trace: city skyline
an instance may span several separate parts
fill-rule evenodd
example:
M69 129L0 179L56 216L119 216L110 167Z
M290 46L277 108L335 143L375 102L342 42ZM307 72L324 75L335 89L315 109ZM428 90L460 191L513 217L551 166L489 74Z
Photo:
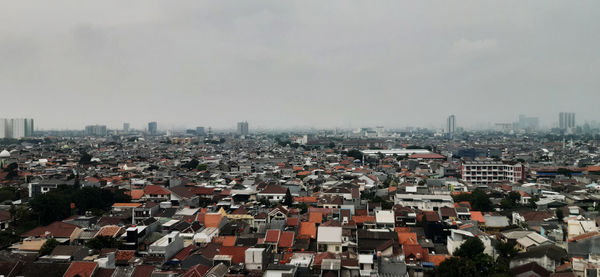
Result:
M519 113L539 117L542 126L553 126L560 110L576 112L579 123L600 117L595 105L599 100L597 70L600 66L598 27L595 23L600 16L600 2L513 2L509 4L474 2L465 6L395 1L371 5L357 3L283 2L241 3L228 1L189 3L159 3L106 1L73 5L68 0L39 4L12 2L0 12L4 28L0 29L0 86L5 103L18 103L26 98L28 109L8 104L3 110L3 117L33 117L43 129L78 129L90 124L104 124L115 128L127 120L135 129L153 119L168 125L194 126L200 124L229 129L241 117L258 127L280 128L307 126L319 128L376 126L380 125L392 127L417 126L440 128L448 114L455 114L465 128L500 122L513 122ZM63 14L58 21L55 14Z

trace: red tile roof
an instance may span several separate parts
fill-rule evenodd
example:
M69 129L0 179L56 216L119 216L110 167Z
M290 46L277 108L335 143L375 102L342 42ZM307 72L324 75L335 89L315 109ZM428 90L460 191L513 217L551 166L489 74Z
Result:
M95 237L96 236L115 237L116 237L124 233L125 231L124 229L119 226L113 225L108 225L103 227L96 233Z
M144 277L151 276L152 272L154 271L155 267L151 265L139 265L135 267L135 270L132 276L130 277Z
M130 261L131 259L135 257L135 250L117 250L115 254L115 261L119 261L126 262Z
M267 243L278 243L279 241L280 236L281 232L280 230L276 230L270 229L272 230L267 230L264 242Z
M409 156L409 158L414 159L445 159L446 157L442 155L434 153L428 153L426 154L413 154Z
M287 190L287 189L279 185L267 185L263 190L258 193L261 194L286 194Z
M228 255L232 256L233 262L237 264L246 262L245 261L245 251L250 247L242 246L222 246L218 254L221 255Z
M94 273L98 267L98 264L95 262L93 262L73 261L63 276L66 277L91 277Z
M194 244L190 244L190 245L186 247L181 250L171 258L171 260L175 260L176 259L180 261L181 261L190 256L190 253L197 248Z
M295 217L288 217L286 220L286 226L294 227L299 226L299 222L300 224L299 218Z
M417 244L405 244L407 245L403 245L403 249L406 261L408 261L411 255L413 257L417 260L426 261L430 260L429 259L428 250L424 248Z
M156 185L147 185L144 189L144 193L147 195L170 195L171 193L170 191L160 186Z
M213 195L214 193L214 188L198 187L194 187L192 190L193 193L197 195Z
M209 266L199 264L194 266L193 266L181 277L202 277L212 268Z
M283 248L290 248L293 246L295 233L291 231L284 231L281 235L279 241L278 247Z
M77 226L72 224L57 221L45 226L37 227L23 234L22 237L40 237L48 235L58 238L69 238L75 229L78 228Z

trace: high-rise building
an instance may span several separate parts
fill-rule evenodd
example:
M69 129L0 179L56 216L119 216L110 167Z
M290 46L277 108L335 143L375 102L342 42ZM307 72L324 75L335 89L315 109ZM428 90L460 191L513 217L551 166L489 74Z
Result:
M248 135L249 131L248 122L246 121L242 122L238 122L237 125L237 133L240 135Z
M517 124L518 129L531 130L535 130L539 128L539 118L537 117L530 117L523 115L519 115L519 120Z
M564 130L568 130L574 128L575 126L575 113L567 112L560 112L559 115L559 128Z
M151 135L156 135L157 133L157 122L149 122L148 125L148 133Z
M196 127L196 135L200 136L204 136L206 135L204 127Z
M107 134L107 129L106 125L89 125L85 127L85 135L88 136L106 136Z
M447 119L447 124L446 128L447 132L448 135L453 136L455 132L455 115L450 115Z
M124 132L128 132L130 128L130 123L123 123L123 130Z
M33 119L21 118L15 118L11 119L0 119L0 138L16 138L29 137L33 136L34 130L34 123Z

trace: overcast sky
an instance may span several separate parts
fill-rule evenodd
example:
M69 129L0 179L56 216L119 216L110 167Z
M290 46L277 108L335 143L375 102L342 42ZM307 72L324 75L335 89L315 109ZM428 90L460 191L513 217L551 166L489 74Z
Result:
M578 124L600 118L600 1L306 1L150 1L78 1L0 1L0 117L33 117L39 129L82 129L87 124L105 124L112 128L121 127L123 122L130 122L132 127L143 128L148 121L158 121L160 128L207 126L234 129L236 121L247 120L252 127L364 127L380 125L387 127L419 126L440 128L449 114L456 114L457 126L474 126L487 123L516 121L519 113L540 117L541 124L551 126L557 122L559 111L575 111Z

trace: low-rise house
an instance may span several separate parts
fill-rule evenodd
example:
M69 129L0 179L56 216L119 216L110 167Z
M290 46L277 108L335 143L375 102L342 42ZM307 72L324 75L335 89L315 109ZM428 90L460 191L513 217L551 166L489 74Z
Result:
M266 200L272 202L281 202L284 200L287 190L287 189L279 185L267 185L266 187L256 194L258 200Z
M342 227L319 226L317 232L318 232L317 237L317 246L318 252L325 252L338 253L342 252Z
M547 270L553 272L557 266L561 265L563 260L567 257L567 251L560 247L553 245L544 245L540 246L534 247L529 248L527 252L520 253L513 257L510 262L510 267L511 269L528 263L535 262Z
M183 240L179 234L179 232L172 232L167 235L156 241L149 246L148 253L149 255L163 257L165 261L167 260L180 251L184 247Z
M437 211L443 207L454 207L454 203L452 197L449 195L441 195L421 194L417 194L403 193L401 192L394 195L394 203L406 207L410 207L415 209L432 211Z
M389 210L377 210L375 213L375 217L376 223L379 228L394 228L395 225L394 212Z
M83 230L75 225L57 221L45 226L40 226L33 229L23 234L21 237L28 238L26 237L43 238L53 238L61 242L65 242L74 240L78 234Z

